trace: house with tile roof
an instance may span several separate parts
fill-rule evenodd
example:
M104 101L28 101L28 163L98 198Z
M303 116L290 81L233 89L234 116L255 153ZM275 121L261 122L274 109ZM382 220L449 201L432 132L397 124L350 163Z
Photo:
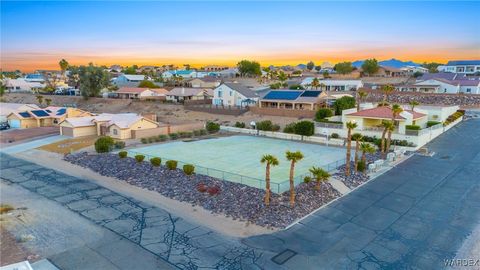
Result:
M441 77L433 78L417 82L413 86L421 86L425 87L429 86L432 87L432 92L437 93L455 93L476 94L480 94L480 78L474 76L470 77L460 76L454 76L453 79L446 79Z
M219 78L214 76L206 76L202 78L195 78L188 81L187 84L194 88L213 88L217 87L221 84L222 80Z
M454 61L449 61L446 65L440 66L437 69L441 72L447 72L465 74L471 74L480 73L480 60L456 60Z
M250 106L255 104L259 101L259 96L256 92L240 83L230 82L226 82L214 89L214 93L213 97L212 104L218 106L236 106L241 107Z
M160 124L143 116L133 113L125 113L113 114L103 113L98 115L83 117L67 118L60 123L60 131L61 135L73 137L90 136L109 136L116 139L128 139L133 138L132 131L158 128Z
M213 91L212 89L204 88L196 88L180 87L176 87L169 91L166 95L166 100L169 101L177 103L178 102L183 102L189 100L200 100L211 99L213 95Z
M121 87L115 92L118 96L119 98L124 99L166 99L166 94L170 93L169 92L168 90L161 88L149 88L129 87Z
M314 90L293 90L281 89L279 90L272 90L267 93L264 97L260 99L258 104L260 108L275 108L280 109L303 110L316 110L325 104L325 99L327 96L324 91Z
M17 111L10 113L7 117L8 122L11 128L26 128L43 127L58 126L62 121L68 117L73 118L91 116L92 114L88 112L81 110L77 108L49 106L43 109L33 109L22 111Z
M14 112L21 112L29 110L35 110L40 109L36 104L32 104L12 103L1 103L0 106L0 123L6 122L7 120L8 115L9 115Z

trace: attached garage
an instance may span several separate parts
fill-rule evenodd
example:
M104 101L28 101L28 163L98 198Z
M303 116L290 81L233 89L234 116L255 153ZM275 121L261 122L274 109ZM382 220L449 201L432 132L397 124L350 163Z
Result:
M87 123L80 123L84 125L83 126L79 126L75 125L77 121L81 119L79 118L73 118L63 121L60 125L61 136L62 135L72 137L77 137L88 136L97 135L97 129L95 124L88 121L85 122Z
M74 137L74 128L72 127L61 127L61 135L72 137Z
M21 121L18 119L12 119L8 121L10 126L10 128L20 128L21 126Z

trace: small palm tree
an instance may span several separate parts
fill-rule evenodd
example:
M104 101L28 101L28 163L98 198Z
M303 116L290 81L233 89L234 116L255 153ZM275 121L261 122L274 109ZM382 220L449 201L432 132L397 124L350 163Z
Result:
M384 85L381 87L381 91L382 91L384 95L383 99L383 103L386 103L387 102L387 98L395 89L395 87L391 85Z
M355 149L354 164L354 171L357 172L358 170L358 154L360 146L360 141L362 140L363 136L359 133L354 133L352 136L352 141L353 139L356 143Z
M392 120L390 120L394 123L395 123L395 119L402 111L403 113L403 108L399 105L398 104L394 104L391 109L392 111Z
M352 130L356 128L357 126L358 125L354 122L347 122L346 124L347 130L348 128L347 141L346 160L345 175L348 176L350 175L350 168L351 150L352 131Z
M39 104L42 105L44 97L41 95L37 95L36 98Z
M382 133L381 143L380 150L383 154L385 147L385 138L388 131L393 125L392 121L384 120L382 121L382 125L384 129Z
M360 111L360 105L363 100L368 96L368 93L364 91L358 91L357 94L357 111Z
M362 143L360 146L360 148L362 152L361 160L363 164L367 165L366 160L366 155L367 153L371 153L371 154L375 153L375 149L371 144L367 143Z
M264 200L265 205L268 206L270 203L270 192L271 194L270 187L270 169L271 167L279 165L279 161L278 160L275 156L267 154L262 157L261 162L262 164L266 162L266 175L265 179L266 185L266 192Z
M321 183L327 181L330 176L330 174L326 171L323 169L319 167L313 167L309 169L316 181L316 190L320 190Z
M417 106L421 104L417 101L413 100L409 102L410 107L411 105L411 110L413 111L416 105Z
M53 100L48 98L44 100L46 101L45 102L47 107L50 106L50 105L52 101Z
M286 154L286 159L290 161L291 162L290 167L290 173L289 177L290 185L290 206L294 208L295 202L295 198L294 179L294 171L296 162L300 161L304 157L302 153L299 151L293 152L287 151Z

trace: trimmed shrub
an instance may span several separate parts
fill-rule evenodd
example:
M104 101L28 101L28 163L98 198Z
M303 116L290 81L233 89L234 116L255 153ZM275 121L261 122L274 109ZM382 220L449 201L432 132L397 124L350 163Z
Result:
M208 134L208 133L206 129L201 129L200 131L200 135L203 135L201 136L206 135Z
M147 144L148 142L149 141L145 138L141 138L141 142L144 144Z
M312 181L312 177L308 176L305 176L304 179L304 183L310 183Z
M175 170L177 167L177 161L173 160L167 160L165 164L168 169L171 170Z
M428 121L427 123L427 127L435 126L436 125L441 124L441 122L435 121Z
M303 121L297 122L294 129L296 134L304 136L312 136L314 133L315 129L314 122L305 120Z
M190 164L187 164L183 166L183 170L186 175L192 175L194 172L195 168L194 166Z
M168 140L168 136L166 135L159 135L158 137L161 142Z
M154 142L154 138L150 137L147 139L148 143L153 143Z
M325 118L333 116L333 113L331 109L325 108L321 108L316 112L315 119L317 121L325 119Z
M216 123L212 122L207 122L206 126L206 130L210 133L215 133L219 131L220 129L220 125Z
M141 161L142 163L145 158L145 156L143 155L135 155L135 160L140 163Z
M339 134L337 133L333 133L329 136L332 138L336 139L340 138Z
M152 137L155 142L160 142L160 138L158 137Z
M208 188L207 187L204 183L199 183L197 186L197 191L201 192L202 193L206 192Z
M405 128L409 130L420 130L421 128L420 126L416 125L406 125Z
M120 158L126 158L128 154L127 151L120 151L118 154Z
M121 141L117 141L116 143L115 141L114 147L117 149L121 149L125 148L125 144L126 146L125 142Z
M151 158L150 161L153 166L157 167L161 165L161 158L157 157L153 157L155 158Z
M220 188L217 186L212 186L214 187L210 187L207 189L207 193L208 192L210 196L214 196L219 194L220 192Z
M186 137L184 138L192 138L193 136L193 132L185 132L184 136Z
M171 140L175 140L178 139L179 135L176 133L170 133L169 136Z
M240 128L245 128L246 126L244 122L236 122L235 125L235 127Z
M194 130L193 132L194 136L201 136L201 131L199 130Z
M358 171L363 172L366 170L366 166L365 161L364 163L361 159L357 164L357 167Z
M112 138L108 136L104 136L97 139L95 143L95 149L97 153L105 153L110 151L113 147L115 142L114 142L113 138Z
M295 133L295 127L296 123L294 121L293 123L287 124L283 130L284 133L288 133L292 134Z
M268 120L264 120L256 123L256 128L257 130L266 131L272 131L273 129L273 125L272 121Z

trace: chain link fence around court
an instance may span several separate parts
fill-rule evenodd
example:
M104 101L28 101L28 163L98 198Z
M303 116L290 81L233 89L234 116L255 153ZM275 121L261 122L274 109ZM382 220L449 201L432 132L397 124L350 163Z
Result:
M156 157L161 158L163 165L168 160L173 160L177 161L177 168L183 171L183 166L187 164L193 165L195 168L195 173L208 176L226 181L228 181L242 184L261 189L265 189L265 180L221 170L200 166L196 164L168 158L155 155L151 155L131 150L128 150L129 156L133 157L136 155L143 155L148 161L152 158ZM290 183L288 179L279 183L270 180L271 191L277 193L281 193L287 191L289 188ZM341 165L345 164L345 159L341 159L325 165L317 166L329 172L336 170ZM294 180L295 186L303 182L305 176L311 176L311 173L304 173L295 177Z

